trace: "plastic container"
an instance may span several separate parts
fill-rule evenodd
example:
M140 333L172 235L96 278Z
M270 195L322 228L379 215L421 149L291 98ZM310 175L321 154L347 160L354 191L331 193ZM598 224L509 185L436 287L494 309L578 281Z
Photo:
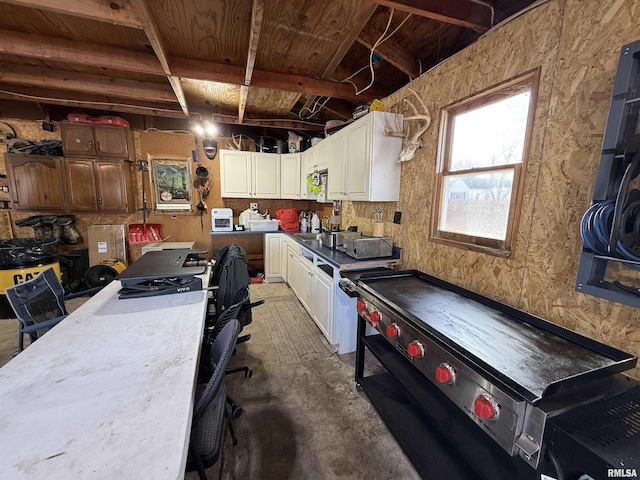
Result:
M279 220L275 219L270 220L248 220L249 226L250 231L277 231L279 227Z
M314 233L319 233L320 229L320 220L317 214L314 212L311 223L311 232Z

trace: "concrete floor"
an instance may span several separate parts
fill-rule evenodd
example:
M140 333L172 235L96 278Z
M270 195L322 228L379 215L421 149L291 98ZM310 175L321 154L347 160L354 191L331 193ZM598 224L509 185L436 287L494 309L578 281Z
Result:
M248 365L253 369L253 376L247 379L241 374L227 375L225 381L232 397L243 409L243 415L234 422L238 443L235 447L227 440L224 451L223 479L372 479L415 479L420 478L363 394L356 389L354 382L354 354L336 355L286 284L259 284L251 286L251 301L265 298L266 303L253 310L253 322L241 332L251 334L251 340L238 346L229 366ZM17 321L0 319L0 366L9 361L17 345ZM218 464L207 471L210 479L218 478ZM197 480L197 473L186 473L185 480ZM368 369L380 368L373 364Z

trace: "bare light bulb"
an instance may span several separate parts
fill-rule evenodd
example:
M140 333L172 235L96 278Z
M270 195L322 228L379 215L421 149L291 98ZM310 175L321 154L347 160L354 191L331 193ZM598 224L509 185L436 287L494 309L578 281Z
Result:
M194 128L195 131L197 135L201 136L203 135L205 131L201 124L196 124Z
M217 136L218 132L218 130L214 124L208 123L206 125L206 132L209 137L213 137Z

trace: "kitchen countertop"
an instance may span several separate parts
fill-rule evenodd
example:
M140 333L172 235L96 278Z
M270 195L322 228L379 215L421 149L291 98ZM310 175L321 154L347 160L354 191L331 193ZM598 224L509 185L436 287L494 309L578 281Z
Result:
M357 259L352 257L341 251L323 246L319 240L303 240L298 235L303 232L286 232L282 231L279 233L284 233L295 240L303 247L320 257L328 263L340 270L344 270L352 268L364 268L373 266L398 264L401 263L400 252L398 248L394 247L394 257L382 257L367 259Z
M257 234L262 235L272 233L285 233L282 231L250 231L252 230L237 231L215 231L209 232L211 236L232 235L238 235Z

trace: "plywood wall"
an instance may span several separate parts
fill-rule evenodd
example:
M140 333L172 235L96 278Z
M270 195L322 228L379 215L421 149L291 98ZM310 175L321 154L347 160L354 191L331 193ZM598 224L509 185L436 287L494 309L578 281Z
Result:
M343 214L347 223L368 227L376 208L385 209L386 231L403 250L403 268L416 268L640 356L640 316L637 309L575 292L574 286L582 243L579 231L580 218L589 206L621 45L640 39L640 3L628 0L552 0L488 33L474 44L412 82L409 86L418 91L430 109L434 121L422 138L424 146L412 161L402 164L401 201L387 204L346 203ZM540 68L540 84L535 114L533 138L526 174L525 194L515 246L511 258L506 259L435 243L429 240L434 195L438 136L441 107L533 68ZM408 94L403 88L384 101L391 106ZM402 211L402 225L390 224L392 210ZM640 379L640 368L632 373Z

